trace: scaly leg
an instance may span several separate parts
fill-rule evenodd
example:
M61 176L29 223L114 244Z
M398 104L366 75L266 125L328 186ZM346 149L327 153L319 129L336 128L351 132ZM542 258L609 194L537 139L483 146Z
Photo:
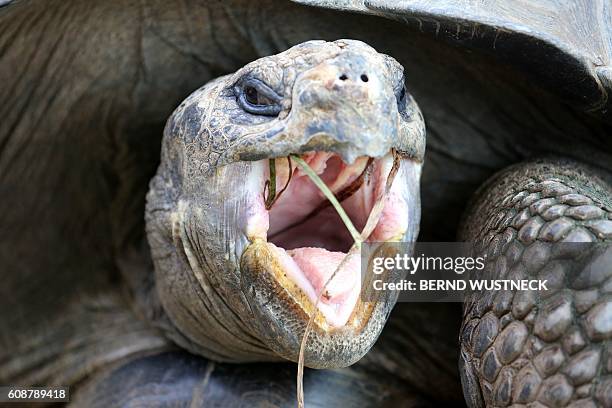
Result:
M562 242L589 242L605 244L612 242L612 189L609 175L571 160L543 160L516 165L494 177L477 193L461 229L461 240L474 242L478 254L487 254L486 268L475 278L498 279L547 279L548 291L538 292L486 291L470 293L464 304L464 317L460 338L461 345L460 368L466 400L471 407L529 404L539 407L612 407L612 245L563 247Z

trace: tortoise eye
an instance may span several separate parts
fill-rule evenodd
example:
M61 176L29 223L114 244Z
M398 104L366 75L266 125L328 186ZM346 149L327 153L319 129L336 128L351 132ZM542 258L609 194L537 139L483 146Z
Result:
M253 78L244 79L234 86L234 92L239 106L247 112L252 114L270 116L276 116L281 110L280 102L283 98L262 81Z
M405 85L402 85L401 89L398 91L396 91L396 96L398 107L401 111L405 109L406 105L406 89Z
M246 100L251 104L255 105L259 105L258 97L258 93L256 89L255 88L251 86L246 86L244 93L245 91Z
M253 105L261 106L268 105L274 105L274 101L258 92L256 88L252 86L247 86L244 91L245 97L247 102Z

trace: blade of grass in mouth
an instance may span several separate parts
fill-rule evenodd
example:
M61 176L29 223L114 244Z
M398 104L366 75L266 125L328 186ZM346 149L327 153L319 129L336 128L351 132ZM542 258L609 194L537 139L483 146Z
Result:
M339 202L342 202L350 197L360 189L371 171L374 160L373 158L369 158L361 173L352 183L336 193L333 194ZM305 221L310 219L318 214L323 210L331 206L331 202L329 200L325 200L305 216L284 227L283 229L275 232L268 237L268 239L272 239L277 236L301 224ZM290 164L291 160L290 157L288 157ZM270 184L270 181L265 182ZM284 189L280 192L284 191ZM291 174L291 167L290 172Z
M287 156L289 172L288 173L288 178L284 187L277 193L276 190L276 158L269 159L269 169L270 177L268 181L266 181L264 188L264 201L266 210L270 210L275 203L280 197L288 187L291 180L292 175L293 171L292 167L291 158Z
M316 312L320 299L326 288L338 272L345 264L351 255L357 252L361 249L361 243L367 239L378 223L384 207L384 202L399 168L400 158L399 154L393 149L393 163L388 175L382 194L378 196L370 213L363 231L359 234L333 193L327 186L310 167L307 163L297 156L291 155L298 165L311 179L320 189L336 210L351 233L354 243L350 249L323 286L317 296L312 315L310 317L304 332L300 347L298 359L297 386L297 398L298 408L304 408L303 376L305 351L306 343L312 327L317 312Z
M361 235L357 230L339 202L333 193L311 167L301 158L295 155L291 155L292 158L300 168L321 191L330 202L344 223L352 237L355 243L359 246L362 241Z

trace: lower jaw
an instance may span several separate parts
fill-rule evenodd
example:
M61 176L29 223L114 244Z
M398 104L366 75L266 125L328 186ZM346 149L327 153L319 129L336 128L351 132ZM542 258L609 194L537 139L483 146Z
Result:
M388 292L375 293L372 297L368 296L367 301L358 298L346 323L340 326L333 326L300 287L289 278L274 252L273 245L261 239L255 239L244 251L241 262L242 280L242 292L246 295L253 318L249 323L257 337L277 355L287 360L297 362L304 333L312 315L315 315L310 333L305 344L304 355L305 366L318 369L347 367L355 363L365 355L377 339L395 302L395 298Z
M245 250L242 260L242 270L257 271L258 276L253 277L260 280L262 272L271 277L277 287L271 290L269 295L274 297L276 301L280 301L286 305L290 304L294 306L289 312L295 315L297 319L307 322L314 313L314 325L324 333L340 329L345 330L358 331L366 324L374 302L364 302L359 298L360 290L353 294L355 300L350 311L350 315L344 321L340 322L332 317L328 317L317 303L316 295L313 290L308 290L299 285L287 271L286 264L279 252L284 251L272 244L256 238Z

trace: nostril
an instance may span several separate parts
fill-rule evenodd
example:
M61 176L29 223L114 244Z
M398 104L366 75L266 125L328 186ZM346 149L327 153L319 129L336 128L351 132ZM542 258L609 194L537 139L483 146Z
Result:
M368 82L369 79L367 75L366 74L362 74L361 77L360 77L363 82Z
M339 78L340 80L344 81L348 79L348 76L346 74L342 74Z

